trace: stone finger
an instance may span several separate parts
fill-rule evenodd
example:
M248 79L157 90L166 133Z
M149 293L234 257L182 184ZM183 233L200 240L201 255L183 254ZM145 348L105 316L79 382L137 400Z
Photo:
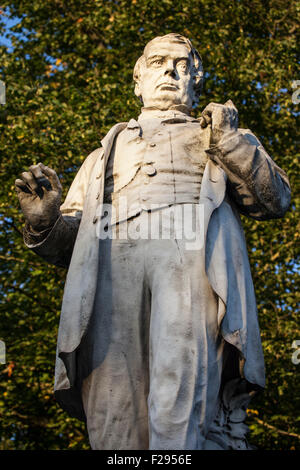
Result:
M226 101L224 105L225 106L234 110L237 112L238 111L232 100L230 100L230 99Z
M55 171L41 163L39 164L42 172L49 180L53 189L59 192L61 192L62 188L60 181Z
M21 176L21 180L33 191L36 191L38 188L38 183L31 172L30 171L28 172L22 172Z
M29 188L24 182L24 181L20 179L16 179L15 182L15 188L17 193L19 194L26 193L30 193L31 195L31 192Z

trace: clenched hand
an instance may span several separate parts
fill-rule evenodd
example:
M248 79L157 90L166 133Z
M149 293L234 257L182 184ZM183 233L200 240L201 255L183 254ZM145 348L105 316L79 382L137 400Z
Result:
M211 124L212 131L211 138L211 144L218 144L221 139L225 134L238 128L238 112L232 101L228 100L224 105L212 102L208 104L202 113L202 120L203 124L201 124L204 128L206 124Z

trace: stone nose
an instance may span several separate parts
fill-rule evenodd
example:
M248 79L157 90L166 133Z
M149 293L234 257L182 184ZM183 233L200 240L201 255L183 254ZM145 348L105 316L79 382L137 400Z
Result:
M165 75L168 75L175 76L175 64L173 60L169 60L166 62L165 71Z

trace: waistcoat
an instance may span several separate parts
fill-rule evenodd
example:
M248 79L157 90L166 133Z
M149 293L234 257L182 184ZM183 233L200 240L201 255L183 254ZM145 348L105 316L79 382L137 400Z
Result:
M120 222L138 214L143 210L153 210L158 207L165 207L169 205L187 203L198 203L202 178L207 158L205 151L209 146L207 129L202 129L198 120L190 118L174 117L169 119L147 118L138 122L132 119L124 130L118 135L111 152L106 169L104 197L104 203L112 205L111 223Z

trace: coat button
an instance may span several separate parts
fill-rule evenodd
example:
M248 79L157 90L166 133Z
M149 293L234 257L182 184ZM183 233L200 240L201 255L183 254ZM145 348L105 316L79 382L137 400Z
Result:
M96 216L94 216L93 220L93 224L94 224L98 221L98 217Z
M155 147L157 145L154 143L150 143L150 147Z
M149 176L154 176L156 174L156 170L154 166L152 165L146 165L148 166L144 166L143 169L144 174L147 174Z

